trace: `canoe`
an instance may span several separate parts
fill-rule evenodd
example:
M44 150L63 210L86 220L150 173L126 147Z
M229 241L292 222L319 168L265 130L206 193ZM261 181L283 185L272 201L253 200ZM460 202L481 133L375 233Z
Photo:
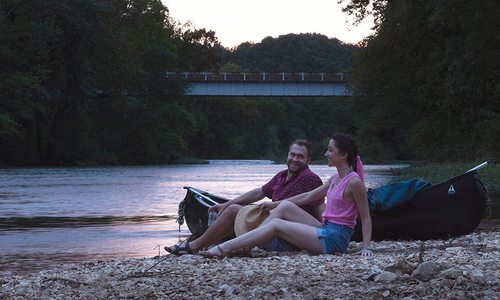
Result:
M432 185L417 192L411 200L399 206L386 211L371 211L372 225L372 240L376 241L385 240L417 240L446 239L471 233L479 224L485 212L489 206L489 200L486 189L479 177L476 170L472 170L435 185ZM229 200L193 187L184 187L188 192L179 206L179 215L178 222L181 226L185 220L193 238L200 236L206 231L208 218L207 213L209 207L218 203L223 203ZM358 220L352 240L361 241L361 224Z
M185 219L192 236L188 239L190 240L194 239L202 235L208 229L208 208L214 205L227 202L230 200L193 187L184 187L187 191L185 198L180 202L179 206L177 222L179 225L179 230Z
M489 204L486 188L480 180L476 171L470 171L435 185L430 186L417 192L411 200L400 206L386 211L371 211L372 225L372 240L376 241L385 240L420 240L443 239L469 234L476 229L483 217ZM361 225L358 220L352 240L357 241L362 241Z

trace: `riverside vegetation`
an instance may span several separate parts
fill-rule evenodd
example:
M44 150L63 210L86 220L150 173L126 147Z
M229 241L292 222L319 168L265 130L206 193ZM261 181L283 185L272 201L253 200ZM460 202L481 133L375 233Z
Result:
M324 139L336 131L344 131L356 136L364 157L374 162L397 160L472 161L499 156L500 126L500 70L500 41L498 37L500 2L495 0L475 1L420 1L416 0L382 1L342 0L346 13L362 19L371 13L375 18L375 33L358 45L351 45L317 34L291 34L263 39L260 43L244 43L232 49L222 47L211 29L197 29L191 24L179 24L169 16L168 7L159 0L105 0L101 1L67 0L27 1L5 0L0 7L0 110L0 165L151 164L172 163L185 157L210 158L283 158L283 151L293 138L309 138L318 150L324 148ZM164 71L351 72L353 97L312 99L236 98L188 98L183 95L185 82L165 78Z

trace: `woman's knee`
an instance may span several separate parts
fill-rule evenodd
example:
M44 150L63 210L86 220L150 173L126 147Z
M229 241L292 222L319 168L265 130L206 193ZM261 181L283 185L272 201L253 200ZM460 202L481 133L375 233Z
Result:
M281 213L292 211L294 211L298 209L300 209L300 207L293 203L289 201L284 201L277 207L276 211L277 210Z
M285 220L276 218L276 219L269 220L271 221L265 226L269 226L269 227L272 231L276 233L281 231L285 228L286 224L286 222Z

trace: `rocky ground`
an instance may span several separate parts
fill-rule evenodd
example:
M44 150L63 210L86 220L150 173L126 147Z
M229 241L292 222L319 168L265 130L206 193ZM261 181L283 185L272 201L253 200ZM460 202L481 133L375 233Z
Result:
M78 265L66 265L34 274L18 276L4 276L0 278L0 299L214 299L218 298L241 299L360 299L500 299L500 230L497 225L476 230L473 234L444 241L415 241L381 242L375 243L376 253L371 259L356 255L356 244L351 242L349 254L312 256L304 252L291 254L269 253L254 249L251 257L236 257L219 260L192 255L177 257L168 255L152 258L92 262Z

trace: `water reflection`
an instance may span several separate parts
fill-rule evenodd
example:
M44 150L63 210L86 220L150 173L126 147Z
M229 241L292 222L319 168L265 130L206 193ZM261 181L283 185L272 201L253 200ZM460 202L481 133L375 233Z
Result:
M158 254L158 245L172 244L190 235L185 224L180 230L175 221L179 202L185 197L184 186L193 186L227 198L233 198L249 190L264 184L279 171L285 169L285 165L273 164L269 161L211 161L206 165L192 165L128 167L48 168L38 168L0 169L0 270L17 273L35 271L55 264L126 257L150 257ZM366 165L365 170L366 185L370 188L385 184L391 177L390 170L401 166L382 166ZM333 173L335 169L312 164L311 169L326 181Z

